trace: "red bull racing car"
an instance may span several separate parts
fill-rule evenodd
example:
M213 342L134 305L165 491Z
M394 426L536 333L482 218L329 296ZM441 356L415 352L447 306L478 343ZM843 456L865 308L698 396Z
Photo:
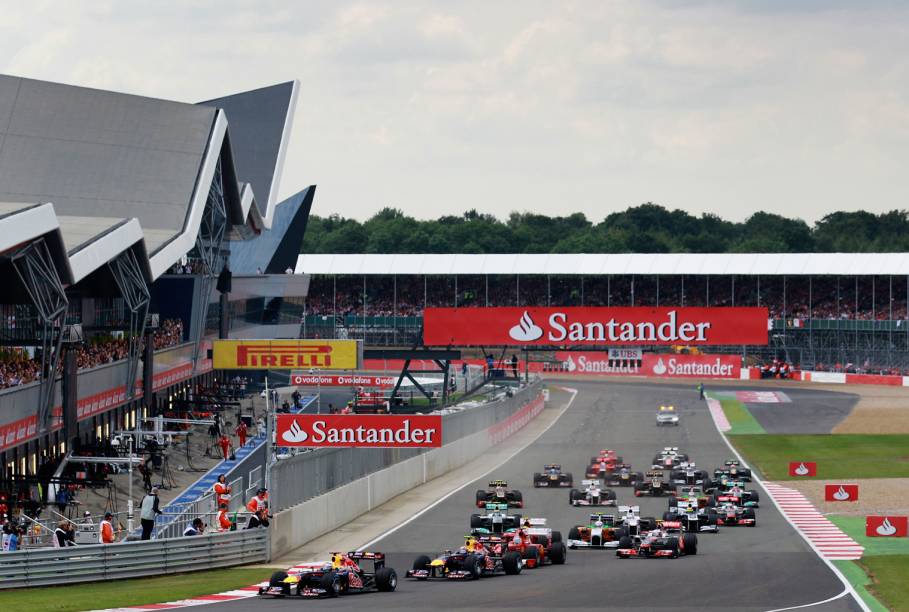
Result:
M520 552L508 550L507 542L500 536L487 533L483 534L484 530L477 530L478 536L468 536L463 546L454 551L448 550L433 559L427 555L422 555L416 558L413 564L413 568L406 573L407 577L422 581L433 579L472 580L497 574L518 575L524 567Z
M385 557L383 553L371 552L350 552L346 554L332 552L331 561L304 564L286 571L281 571L273 573L267 586L260 586L258 592L260 596L282 597L294 595L305 597L335 597L342 595L375 591L388 592L395 591L397 584L397 576L394 569L385 567ZM369 562L373 564L372 572L359 567L364 562Z
M546 464L541 472L535 472L533 478L533 485L535 488L548 487L569 487L573 486L573 477L571 473L562 471L562 466L558 464Z

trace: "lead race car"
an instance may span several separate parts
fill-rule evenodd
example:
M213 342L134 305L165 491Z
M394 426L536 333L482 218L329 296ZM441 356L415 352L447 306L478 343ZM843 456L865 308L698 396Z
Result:
M280 597L295 595L303 597L335 597L342 595L375 591L388 592L395 591L397 584L397 576L394 569L386 567L384 554L376 552L350 552L346 554L332 553L330 561L304 564L286 571L273 572L268 585L260 587L257 593L261 596ZM359 566L364 562L372 562L374 571L367 571Z
M533 485L535 488L548 487L573 487L573 477L571 473L562 471L562 466L558 464L548 464L543 467L543 472L535 472L533 478Z
M616 492L602 487L599 480L582 480L583 491L576 489L570 491L569 499L572 506L612 506L616 505Z
M521 574L524 564L519 551L509 551L507 544L502 536L485 535L467 536L464 545L455 551L447 550L434 559L425 554L416 558L413 564L413 568L406 573L406 577L422 581L433 579L470 580L502 573L509 575ZM476 530L481 535L483 530Z
M652 469L661 469L670 470L679 466L680 463L689 461L689 456L685 453L680 452L678 447L666 447L655 455L652 464Z
M510 507L523 508L523 496L520 490L508 490L508 483L504 480L492 480L488 485L489 489L485 490L480 489L476 491L476 507L483 508L487 502L506 503Z

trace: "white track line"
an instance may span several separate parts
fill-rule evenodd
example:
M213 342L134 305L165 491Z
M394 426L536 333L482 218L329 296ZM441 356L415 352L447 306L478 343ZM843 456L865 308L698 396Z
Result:
M838 578L844 586L844 590L836 595L821 601L795 606L771 610L767 612L780 612L811 607L825 604L850 594L864 612L873 612L855 590L853 586L837 567L833 564L831 560L825 557L801 528L784 512L779 503L761 479L752 470L752 479L764 489L782 516L803 539ZM712 418L719 434L727 446L734 454L743 466L749 467L744 459L729 441L716 419Z
M573 395L552 422L533 439L527 442L490 469L476 477L472 477L461 485L441 497L396 526L361 546L356 550L364 550L369 548L379 541L389 536L434 508L475 481L484 477L498 469L532 444L550 429L561 417L574 401L578 393L577 389L560 387Z

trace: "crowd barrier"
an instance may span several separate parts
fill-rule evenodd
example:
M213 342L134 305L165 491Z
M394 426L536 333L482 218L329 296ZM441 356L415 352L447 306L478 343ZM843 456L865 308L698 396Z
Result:
M381 466L360 478L346 483L276 513L272 522L272 553L275 557L292 550L351 521L407 491L438 477L479 457L490 448L525 425L544 409L542 384L538 381L515 393L514 397L504 397L487 405L445 416L443 431L445 443L442 447L419 453L386 466ZM470 434L467 420L471 420L475 426ZM459 429L445 434L450 424ZM280 490L292 484L280 486L276 483L273 490ZM304 460L312 460L317 457L304 456ZM306 482L296 481L297 486ZM358 449L361 453L368 449Z
M909 376L848 373L844 372L810 371L793 371L792 380L817 383L832 384L900 386L909 387ZM756 368L742 368L742 379L751 380L760 379L760 370Z
M0 554L0 589L67 584L149 576L154 576L264 562L269 560L269 529L251 529L197 536L122 543L106 545L84 545L58 549L54 548L32 549Z

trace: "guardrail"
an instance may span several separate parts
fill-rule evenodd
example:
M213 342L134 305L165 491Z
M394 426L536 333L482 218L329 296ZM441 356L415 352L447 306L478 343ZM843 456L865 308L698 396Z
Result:
M102 545L86 545L67 548L32 549L0 554L0 589L66 584L176 573L269 561L269 529L251 529L197 536Z

